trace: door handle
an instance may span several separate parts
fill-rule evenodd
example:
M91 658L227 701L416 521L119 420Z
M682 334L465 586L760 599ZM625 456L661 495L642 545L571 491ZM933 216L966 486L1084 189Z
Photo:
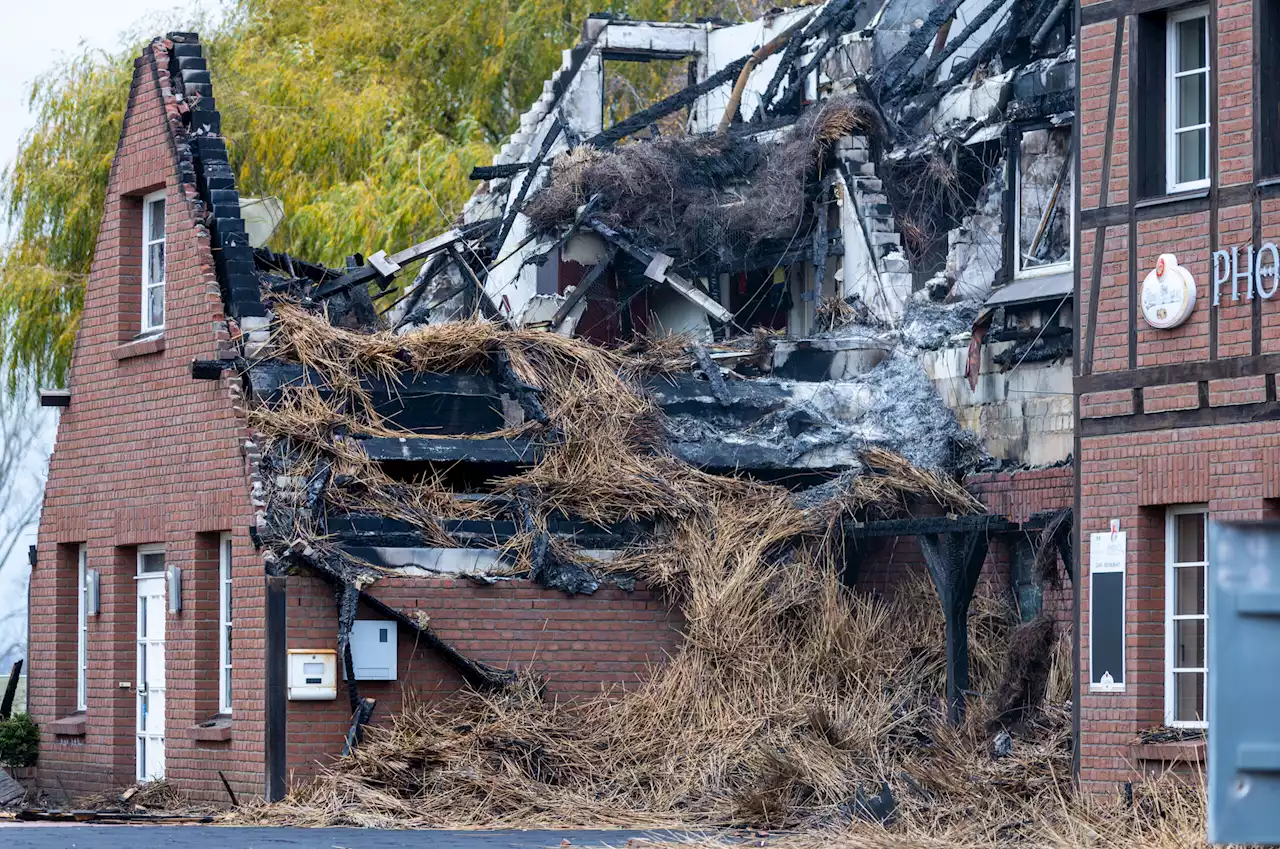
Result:
M1252 772L1280 772L1280 745L1267 743L1242 743L1237 746L1236 755L1236 768L1241 771Z

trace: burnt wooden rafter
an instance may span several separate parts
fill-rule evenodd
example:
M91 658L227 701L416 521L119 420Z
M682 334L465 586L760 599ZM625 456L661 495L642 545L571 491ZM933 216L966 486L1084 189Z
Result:
M988 550L988 536L984 530L966 530L944 534L924 533L917 537L931 577L943 608L946 633L946 665L947 671L946 698L949 721L956 726L962 721L965 709L965 694L969 687L969 646L967 617L970 603Z

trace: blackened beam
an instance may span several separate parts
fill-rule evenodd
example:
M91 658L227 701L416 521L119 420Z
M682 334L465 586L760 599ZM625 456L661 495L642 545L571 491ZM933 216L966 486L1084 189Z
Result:
M499 398L505 390L492 375L457 371L457 372L405 374L402 382L389 383L374 376L363 376L360 381L361 389L377 403L387 398L453 395ZM247 371L255 399L269 404L277 401L286 387L313 386L323 393L329 391L323 374L300 365L279 360L267 360L255 364ZM669 414L693 410L688 405L710 404L719 406L707 382L688 374L655 375L646 382L646 389ZM761 414L779 409L787 403L789 394L774 384L750 381L736 381L725 384L733 405Z
M464 239L477 238L493 226L493 220L487 220L451 230L390 255L383 250L369 256L366 264L337 279L320 284L311 294L312 299L324 299L359 285L376 280L386 280L395 276L405 265L428 257Z
M814 51L812 55L779 99L778 104L790 103L802 89L808 76L816 70L825 57L838 43L840 39L854 23L859 7L856 3L853 8L848 9L835 20L830 34Z
M413 397L433 395L455 395L499 398L502 393L501 387L491 376L466 372L450 372L445 374L428 373L406 374L403 382L390 383L374 376L365 376L360 379L360 388L375 399L395 397ZM248 371L250 386L255 398L266 403L277 402L286 388L315 387L323 394L330 392L323 375L307 367L277 360L267 360L253 365Z
M1028 529L999 515L987 514L960 515L872 521L863 523L849 521L844 523L845 533L858 537L893 537L980 531L991 534L1012 533Z
M552 318L550 325L552 330L558 330L573 308L581 301L603 276L616 256L616 248L610 244L607 256L593 266L584 278L566 298Z
M397 329L404 324L409 322L411 316L428 289L428 285L445 266L443 254L437 253L428 259L419 270L405 298L402 316L396 324Z
M723 323L730 323L733 319L733 314L692 283L667 267L662 274L662 280L676 292L706 312L713 318ZM622 249L646 266L650 265L654 262L655 254L637 245L621 233L594 219L590 219L585 223L598 233L607 241Z
M419 462L452 463L464 462L493 465L531 465L543 457L543 444L527 438L440 438L372 437L359 440L369 458L379 462ZM674 455L699 468L750 471L812 470L843 471L857 464L856 458L827 460L818 452L812 457L797 453L791 448L768 444L746 444L707 440L700 442L673 442L668 446Z
M899 124L908 127L912 125L940 102L942 98L956 86L972 75L975 69L990 57L1000 45L1011 29L1011 22L1005 24L987 40L980 45L970 57L953 69L951 76L945 81L933 86L918 100L910 102L904 109Z
M817 17L810 21L799 36L788 41L777 67L765 89L760 102L762 106L753 116L753 121L760 120L771 107L778 88L790 69L801 49L836 16L842 13L851 0L832 0L823 6Z
M890 58L876 79L876 91L882 94L893 90L904 80L932 42L943 25L953 17L964 0L946 0L934 7L921 26L914 30L905 45Z
M363 512L329 513L325 519L325 528L331 538L343 545L373 548L436 548L440 544L407 522L375 513ZM547 518L547 532L553 536L571 540L580 547L591 549L621 549L642 541L654 531L652 523L626 521L599 525L554 514ZM524 526L516 519L443 519L438 521L439 527L464 548L499 548L522 532Z
M465 278L469 280L474 291L481 314L488 320L495 321L504 326L509 327L507 320L498 310L481 282L466 260L452 243L447 249L456 266L461 270Z
M969 687L969 649L967 613L988 548L988 533L981 528L956 532L917 535L917 539L943 608L945 624L946 658L946 698L950 723L957 726L962 722L965 711L965 695Z
M476 181L502 179L514 176L530 168L534 164L530 162L520 162L507 164L484 166L474 166L468 177Z
M691 103L708 93L736 79L749 60L747 55L736 60L705 80L681 90L646 109L634 114L588 140L586 144L599 148L607 147L633 133L646 128L654 122Z
M393 619L416 634L420 643L440 654L462 677L467 683L481 691L501 690L513 685L517 679L515 672L494 667L466 657L450 644L439 638L430 627L405 613L386 604L362 589L360 594L362 602L380 616Z
M914 76L899 87L896 99L913 96L932 78L937 69L961 47L998 11L1007 5L1008 0L992 0L965 28L961 33L954 38L949 39L943 49L933 56L920 74Z
M354 712L351 725L348 731L344 748L343 756L349 756L362 741L364 726L369 722L376 705L376 700L372 698L363 698Z
M547 131L539 150L521 184L516 196L508 207L497 236L496 244L501 246L509 233L517 215L522 208L528 192L537 178L538 171L544 163L552 147L565 129L565 125L557 114Z
M496 668L482 662L471 660L438 636L425 620L421 621L383 602L364 590L358 589L359 601L384 618L393 619L416 634L418 645L436 652L461 675L467 683L479 690L486 691L501 690L514 684L516 677L515 672ZM293 555L297 562L306 567L312 573L324 580L337 592L350 585L349 578L323 560L300 552ZM282 697L285 689L283 682L279 686ZM269 579L280 581L283 586L283 578Z

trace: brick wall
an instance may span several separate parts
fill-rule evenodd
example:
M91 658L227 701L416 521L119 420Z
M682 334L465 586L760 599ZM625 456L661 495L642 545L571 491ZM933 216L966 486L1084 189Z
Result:
M1083 326L1080 338L1086 340L1094 259L1101 259L1092 371L1108 373L1149 366L1191 363L1280 351L1280 299L1232 302L1228 282L1220 308L1212 308L1212 251L1251 244L1256 227L1263 242L1280 239L1280 202L1263 197L1257 220L1247 190L1254 178L1253 3L1248 0L1217 0L1211 62L1217 73L1217 113L1210 115L1218 149L1211 162L1217 212L1204 200L1202 209L1161 215L1158 207L1149 207L1135 226L1132 269L1127 224L1106 227L1101 245L1083 214L1077 296ZM1081 781L1085 789L1107 796L1140 772L1155 772L1169 765L1170 751L1130 748L1139 730L1164 724L1165 670L1165 518L1168 505L1207 502L1211 520L1271 517L1280 486L1272 469L1280 439L1280 423L1199 426L1080 439L1080 563L1087 582L1090 533L1106 531L1113 519L1128 533L1125 615L1127 681L1124 693L1089 693L1089 593L1081 592ZM1128 66L1135 23L1133 16L1083 25L1080 51L1082 212L1129 199ZM1197 305L1188 322L1169 331L1154 330L1128 309L1133 279L1140 283L1161 253L1175 253L1197 280ZM1203 389L1194 382L1082 395L1081 416L1087 418L1201 408ZM1259 374L1207 383L1207 407L1222 409L1266 400L1266 377ZM1099 199L1116 27L1126 25L1119 90L1114 93L1116 112L1109 199ZM1255 322L1261 329L1261 348L1254 350Z
M966 481L966 487L981 500L988 511L1022 523L1038 512L1074 506L1074 469L1069 466L1056 467L972 475ZM896 586L904 580L928 577L927 569L917 538L904 536L877 540L870 546L864 559L858 582L859 588L890 595ZM1012 567L1013 549L1019 540L1006 534L991 537L978 591L1012 599ZM1073 616L1071 583L1064 581L1059 588L1044 587L1043 607L1061 623L1071 623ZM1037 538L1025 540L1034 545Z
M124 125L112 170L69 379L72 404L61 412L38 538L38 561L31 578L30 709L42 728L39 778L45 790L74 794L133 784L136 663L136 546L155 542L165 545L168 562L185 570L184 611L166 617L168 690L166 725L168 777L202 796L224 798L216 771L223 770L238 792L248 796L262 793L262 631L264 584L262 565L246 534L252 520L242 447L246 435L226 382L193 381L190 375L191 360L216 358L228 335L206 230L195 222L194 187L180 183L171 121L177 118L176 102L162 91L168 85L164 41L149 47L137 61ZM233 532L236 639L241 648L234 677L236 697L231 741L213 744L196 743L192 726L216 713L216 643L207 628L217 614L215 541L219 532ZM140 341L141 196L162 189L166 190L166 325L162 336ZM76 722L54 724L75 712L76 549L86 544L89 568L101 571L101 613L88 621L87 707L81 732Z
M631 592L606 587L589 596L570 597L522 579L481 586L465 579L396 577L384 579L369 589L372 594L397 610L426 612L434 632L470 658L501 668L530 669L546 682L547 698L574 699L636 684L679 646L682 618L643 586ZM359 683L359 696L377 698L373 724L386 723L407 697L438 702L463 687L462 678L432 650L415 645L415 635L401 628L398 647L399 681ZM352 718L346 693L340 681L338 700L288 703L290 777L295 780L314 773L317 766L340 754ZM333 649L337 641L337 617L333 592L322 580L296 575L288 580L288 644L291 649ZM378 620L378 614L362 608L357 618Z

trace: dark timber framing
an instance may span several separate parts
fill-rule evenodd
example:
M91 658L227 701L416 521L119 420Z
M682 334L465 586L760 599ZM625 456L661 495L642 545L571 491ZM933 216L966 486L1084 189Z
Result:
M945 622L947 675L946 694L949 721L959 726L965 711L965 694L969 687L969 644L967 624L968 609L988 550L988 536L984 530L977 529L943 534L925 533L917 537L929 571L943 608Z
M1280 180L1260 178L1261 125L1256 107L1253 116L1253 182L1225 185L1217 170L1219 142L1218 62L1210 63L1209 96L1213 130L1210 134L1210 160L1215 170L1209 189L1141 197L1137 185L1137 157L1142 153L1132 136L1141 80L1135 71L1129 78L1130 129L1128 198L1124 204L1109 205L1110 175L1118 98L1121 49L1129 44L1129 68L1137 67L1138 16L1175 9L1186 4L1183 0L1106 0L1081 6L1077 22L1077 44L1083 27L1114 20L1115 27L1099 205L1091 209L1080 208L1080 194L1075 195L1080 231L1094 229L1095 236L1088 278L1089 295L1088 318L1083 330L1077 329L1080 360L1075 380L1076 438L1170 429L1273 420L1280 418L1276 400L1275 374L1280 370L1280 354L1262 354L1262 319L1260 299L1236 307L1251 312L1250 355L1221 359L1219 349L1219 308L1209 305L1209 359L1154 367L1138 367L1138 223L1203 212L1208 216L1209 252L1219 249L1219 222L1222 209L1250 205L1253 244L1261 243L1261 200L1280 196ZM1099 292L1108 228L1124 227L1127 233L1128 332L1127 369L1099 373L1094 371ZM1251 376L1265 376L1265 400L1253 404L1210 406L1209 381ZM1198 404L1192 408L1148 414L1143 411L1143 389L1182 384L1197 384ZM1118 416L1084 417L1080 397L1088 393L1125 390L1132 394L1132 413ZM1216 4L1209 3L1209 54L1216 57L1218 45ZM1255 26L1253 36L1254 75L1256 100L1261 35ZM1082 246L1076 245L1077 297L1079 303L1085 282L1081 267ZM1077 115L1080 111L1081 68L1077 65ZM1076 155L1079 170L1079 143L1077 138ZM1077 465L1077 496L1080 484Z

